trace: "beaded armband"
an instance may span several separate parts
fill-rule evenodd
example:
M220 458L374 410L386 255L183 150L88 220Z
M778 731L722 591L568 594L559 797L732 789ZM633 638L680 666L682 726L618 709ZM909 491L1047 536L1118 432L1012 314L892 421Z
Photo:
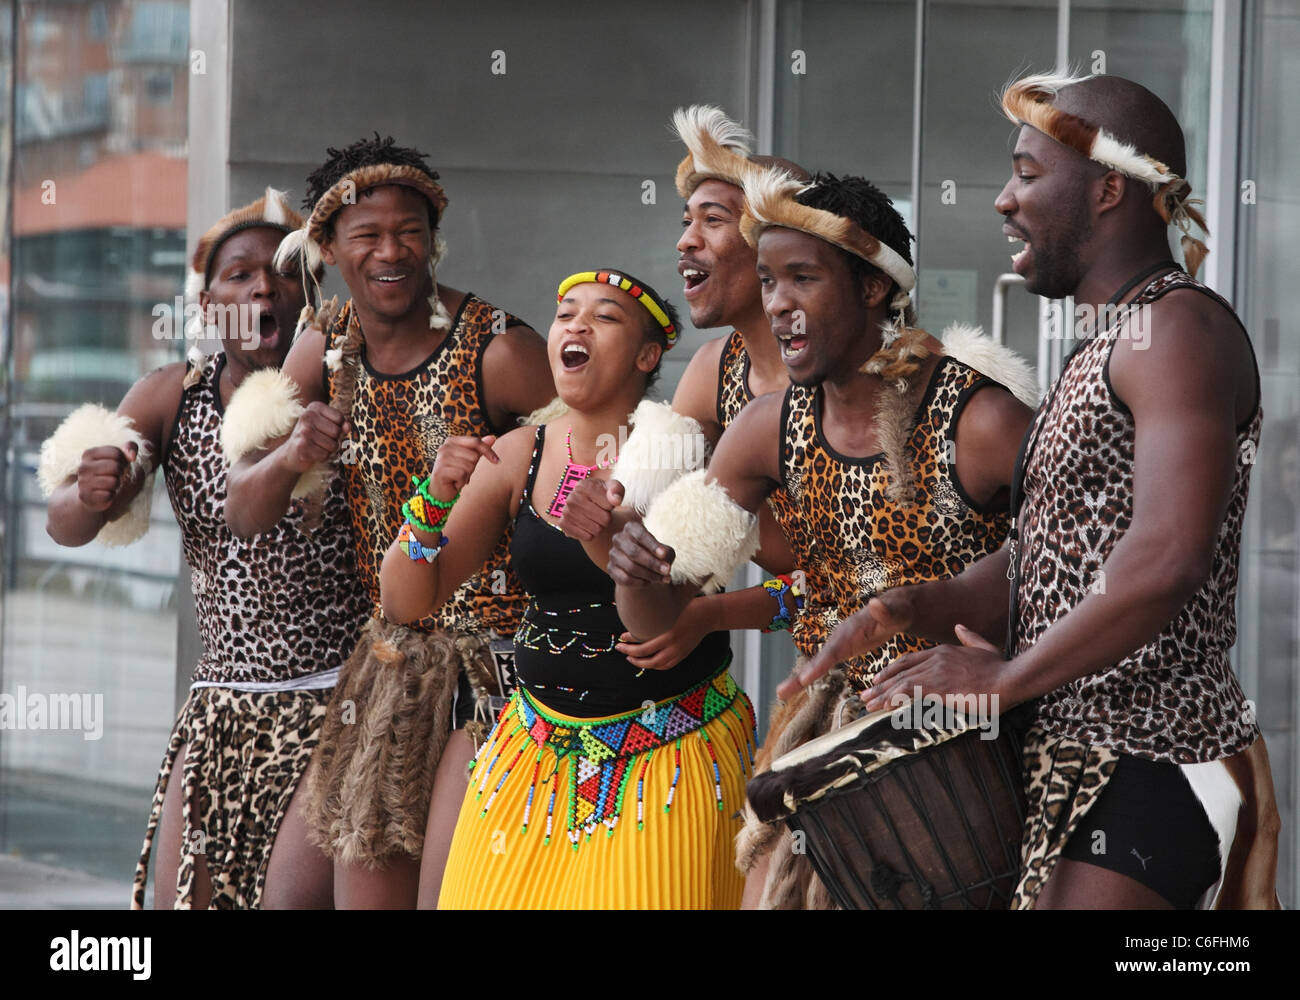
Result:
M784 599L787 592L793 597L795 612L801 612L804 607L803 594L789 575L782 574L775 578L764 581L762 585L766 591L774 597L777 607L777 613L769 624L761 630L766 633L787 630L793 626L793 616Z
M416 492L401 508L402 514L411 525L420 530L431 533L440 532L445 525L450 512L459 498L459 493L450 501L443 501L431 496L428 491L429 477L422 480L413 475L412 483L416 488ZM432 514L432 510L436 510L437 514Z
M401 550L413 561L423 560L428 563L432 563L440 553L442 548L448 543L447 537L442 537L436 545L430 546L424 544L415 536L412 523L408 520L400 527L396 540Z

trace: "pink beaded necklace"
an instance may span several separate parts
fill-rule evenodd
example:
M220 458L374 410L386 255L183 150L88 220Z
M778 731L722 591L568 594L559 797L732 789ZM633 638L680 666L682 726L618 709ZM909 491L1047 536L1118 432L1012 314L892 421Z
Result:
M574 463L571 445L572 429L570 425L566 437L567 465L554 497L547 511L548 515L555 518L562 516L568 497L580 482L590 477L594 471L610 468L614 460L609 460L589 466Z

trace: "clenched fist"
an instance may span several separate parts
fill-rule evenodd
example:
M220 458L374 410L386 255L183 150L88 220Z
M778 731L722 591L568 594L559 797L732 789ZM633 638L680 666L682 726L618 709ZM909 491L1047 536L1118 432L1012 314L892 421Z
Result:
M318 464L329 460L339 448L340 442L350 429L348 422L340 412L324 403L317 401L311 403L299 417L283 453L286 467L300 474L308 471Z
M632 521L614 537L611 547L607 572L618 586L635 588L649 585L670 583L671 564L675 559L675 552L671 547L663 545L639 522Z
M125 450L112 446L102 446L89 449L84 452L77 470L77 484L80 503L89 510L96 512L108 511L114 504L121 490L131 480L131 465L137 456L137 447L133 444L127 444Z
M455 436L447 438L439 448L429 486L430 495L445 502L453 500L469 481L480 459L486 458L495 465L501 461L492 448L496 440L496 435L489 435L482 438L471 436Z
M612 523L612 511L622 503L624 495L624 486L616 480L606 480L589 478L579 483L567 497L559 525L566 536L582 541L590 541L602 533Z

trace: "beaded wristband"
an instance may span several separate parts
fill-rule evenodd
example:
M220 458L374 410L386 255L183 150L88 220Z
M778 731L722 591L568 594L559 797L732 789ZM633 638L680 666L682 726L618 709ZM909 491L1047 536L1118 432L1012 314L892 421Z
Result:
M434 546L423 545L415 535L412 524L409 520L404 522L399 530L396 540L400 548L413 561L423 560L428 563L432 563L440 553L442 548L449 542L445 536Z
M785 593L793 595L796 614L802 611L804 606L803 595L790 576L782 574L775 578L764 581L762 585L775 599L777 606L777 613L769 624L761 630L766 633L788 630L793 626L793 617L784 600Z
M445 525L451 510L460 497L459 493L450 501L443 501L428 495L428 477L423 481L413 475L412 481L417 491L401 508L402 515L416 528L431 533L439 532ZM436 508L440 513L431 520L429 507Z
M461 497L459 493L450 501L444 501L434 497L428 492L431 481L431 476L421 480L413 475L412 483L416 488L417 494L423 498L426 503L442 511L449 511Z

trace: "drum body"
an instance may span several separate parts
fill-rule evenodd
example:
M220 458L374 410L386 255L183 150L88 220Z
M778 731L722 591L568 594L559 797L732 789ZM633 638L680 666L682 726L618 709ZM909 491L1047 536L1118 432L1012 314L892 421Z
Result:
M1017 884L1025 809L1020 740L1010 729L1002 729L994 740L978 729L918 730L897 726L889 713L876 713L774 761L772 770L750 781L749 798L760 820L784 820L794 833L795 849L805 848L817 873L838 904L845 909L1006 909Z

